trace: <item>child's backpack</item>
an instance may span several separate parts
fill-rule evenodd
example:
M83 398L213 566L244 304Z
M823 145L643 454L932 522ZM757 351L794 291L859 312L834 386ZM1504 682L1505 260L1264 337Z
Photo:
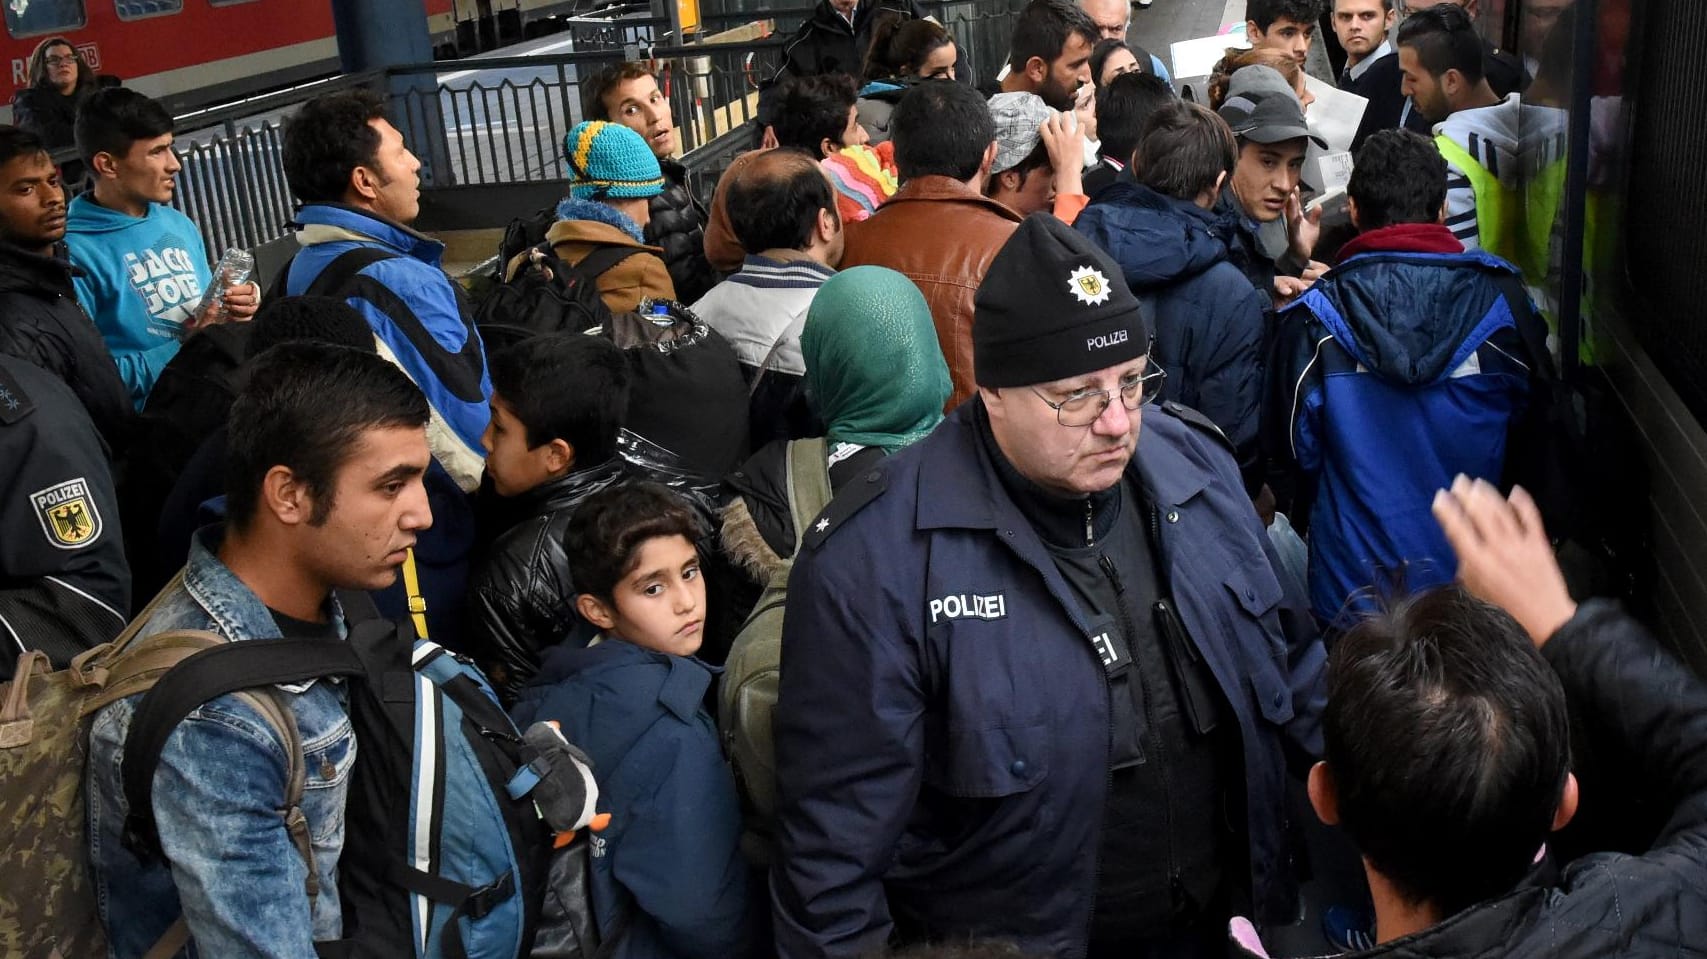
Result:
M774 826L776 811L776 779L773 716L778 697L780 650L788 580L803 534L832 498L824 437L791 441L786 448L788 505L795 529L795 553L776 570L732 645L719 689L719 726L746 810L742 848L750 860L759 865L768 865L774 857Z
M304 664L292 655L283 670L248 643L230 644L214 632L166 632L136 641L137 623L146 622L156 603L152 603L116 640L79 654L66 670L52 671L45 654L25 651L10 682L0 683L0 876L0 945L6 955L35 959L106 955L107 945L91 879L84 783L89 727L95 712L120 699L147 692L130 726L122 765L128 774L127 794L151 811L151 786L161 749L179 721L199 703L237 691L284 740L293 763L288 770L285 822L301 821L299 808L306 775L294 720L271 684L297 681ZM180 919L154 948L164 955L174 955L187 938L187 927ZM192 691L178 681L190 674L173 668L183 664L196 671L199 662L202 684ZM305 828L296 847L313 875L312 854ZM139 785L140 795L130 792L131 778Z
M474 319L489 352L541 334L564 332L582 332L609 324L612 314L596 284L600 275L643 250L633 247L609 246L596 248L572 267L557 256L549 240L528 248L524 259L518 263L513 276L489 291L479 305Z

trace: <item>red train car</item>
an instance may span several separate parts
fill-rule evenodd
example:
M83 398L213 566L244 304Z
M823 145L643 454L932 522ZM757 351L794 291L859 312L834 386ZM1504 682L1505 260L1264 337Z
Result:
M160 99L174 110L296 83L334 73L339 65L330 0L0 0L6 30L0 36L0 55L11 63L0 98L9 116L12 94L27 83L28 58L39 41L50 36L65 36L100 73L116 76L130 87ZM435 46L454 38L457 29L453 0L424 0Z

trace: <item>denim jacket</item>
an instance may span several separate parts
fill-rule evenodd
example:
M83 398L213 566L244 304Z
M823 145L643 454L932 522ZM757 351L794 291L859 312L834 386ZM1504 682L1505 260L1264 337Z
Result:
M154 781L154 810L165 859L138 860L121 842L127 810L120 768L128 728L141 696L118 701L97 712L92 722L87 787L90 851L100 911L109 934L111 959L133 959L144 954L182 912L193 940L185 955L226 958L314 959L313 941L340 938L342 927L336 877L344 836L345 802L356 746L342 686L334 681L315 681L282 689L296 720L305 755L307 776L302 806L311 833L319 890L311 918L304 863L288 837L280 811L285 803L287 768L283 743L255 711L232 696L220 697L191 712L166 743ZM232 641L280 637L280 631L265 605L217 558L218 529L197 532L181 581L175 581L139 632L139 638L171 630L209 630ZM346 631L335 599L332 611L340 636Z

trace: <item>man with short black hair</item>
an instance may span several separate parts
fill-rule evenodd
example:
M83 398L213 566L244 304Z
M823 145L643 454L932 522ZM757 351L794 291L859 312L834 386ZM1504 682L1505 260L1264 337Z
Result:
M1153 360L1144 309L1107 255L1052 215L1025 219L995 258L976 294L976 394L922 440L885 459L838 496L803 536L790 581L775 721L778 859L772 871L777 953L788 959L868 956L891 941L1008 938L1029 954L1076 957L1207 956L1223 950L1231 903L1257 902L1265 921L1294 913L1294 888L1284 846L1284 741L1317 756L1323 649L1275 575L1269 546L1221 432L1195 410L1156 400L1164 373Z
M198 531L187 567L160 595L138 627L138 638L180 630L212 630L231 643L287 637L335 642L347 637L347 616L333 590L382 590L396 579L407 550L433 521L422 479L431 461L427 440L428 403L403 372L376 356L340 347L300 343L280 345L260 358L231 412L227 464L227 523ZM142 696L127 696L95 712L89 729L88 824L95 896L115 959L139 959L181 918L199 954L294 959L315 955L315 943L341 939L345 927L337 894L345 802L358 749L342 684L323 679L275 690L299 733L306 779L299 806L311 841L315 883L305 882L304 857L282 812L287 806L287 746L252 704L233 693L205 703L179 724L160 752L151 807L161 855L147 856L127 840L130 809L121 769Z
M813 435L814 421L800 388L805 369L799 341L806 314L821 284L834 274L842 259L845 237L832 192L821 166L802 150L782 149L763 153L741 169L729 186L728 193L733 230L748 254L741 269L691 306L694 313L731 342L751 386L749 434L755 449L774 439L794 439Z
M73 280L82 273L61 254L68 219L63 184L42 140L17 127L0 126L0 352L24 359L59 377L75 394L94 423L110 455L124 449L126 431L134 411L129 393L101 336L79 304Z
M933 82L917 85L898 102L891 124L896 163L904 184L892 199L865 221L848 225L842 268L863 265L886 266L909 277L922 291L929 305L955 388L946 408L951 409L974 393L971 333L974 294L996 254L1022 217L983 193L997 149L993 119L986 104L976 91L962 84Z
M1098 37L1097 25L1071 0L1031 0L1020 12L1013 29L1008 65L1010 71L1001 86L1002 92L1024 92L1036 94L1051 108L1060 111L1073 111L1079 104L1079 90L1093 83L1088 62Z
M1502 96L1488 83L1480 38L1468 13L1453 3L1444 3L1413 13L1401 26L1398 34L1399 60L1405 94L1413 99L1414 108L1434 124L1435 144L1448 162L1446 225L1467 249L1485 248L1508 259L1519 259L1516 232L1521 229L1520 93Z
M1292 58L1303 68L1316 30L1322 14L1323 0L1246 0L1246 36L1253 48L1274 50Z
M1313 612L1322 623L1334 623L1347 603L1367 609L1370 589L1402 580L1409 589L1449 582L1454 575L1453 556L1426 510L1434 492L1459 475L1496 481L1504 474L1508 440L1530 398L1532 374L1550 360L1531 356L1525 343L1546 339L1543 323L1530 309L1517 268L1482 251L1467 252L1442 223L1446 166L1430 141L1409 131L1379 131L1364 145L1348 187L1352 222L1362 232L1342 249L1340 263L1279 316L1271 370L1271 453L1314 486L1308 576Z
M431 638L454 648L462 626L468 559L474 543L472 495L485 467L479 439L487 426L490 385L482 342L459 290L441 268L445 245L409 227L419 214L419 161L408 149L400 132L387 120L385 99L370 90L358 89L320 96L303 105L285 126L283 164L291 191L303 205L296 215L297 241L302 247L285 269L281 284L286 295L324 295L342 298L365 316L383 356L397 364L426 395L432 414L428 435L434 458L426 483L433 500L434 526L415 553ZM411 602L400 585L377 597L383 612L401 619Z
M1349 955L1540 956L1568 959L1686 956L1707 936L1701 893L1707 865L1707 685L1635 621L1608 601L1573 602L1533 501L1519 488L1506 501L1491 484L1460 478L1436 497L1433 509L1458 557L1463 587L1447 586L1399 604L1352 630L1333 649L1324 724L1325 757L1310 773L1310 800L1324 822L1342 825L1362 854L1376 913L1375 946ZM1598 852L1562 865L1544 843L1579 810L1619 810L1619 800L1637 800L1653 814L1642 818L1657 828L1631 850ZM1239 956L1264 955L1246 935Z
M1136 72L1121 75L1098 89L1096 105L1098 134L1100 138L1099 161L1082 175L1084 193L1093 200L1125 172L1130 165L1142 132L1153 115L1176 98L1166 82L1157 76Z
M677 299L688 303L703 295L717 280L705 257L703 245L706 210L692 192L685 167L674 157L681 146L669 103L656 78L645 63L627 62L605 68L585 83L583 89L585 119L616 122L641 134L658 160L667 187L650 201L650 216L643 233L644 243L662 248Z
M161 105L136 91L120 87L95 92L79 109L76 127L78 146L94 182L92 190L73 199L68 207L65 238L70 260L84 275L73 278L78 298L104 337L136 409L140 410L161 370L178 351L180 339L210 318L215 300L205 297L213 276L199 228L184 215L169 206L181 166L173 149L173 119ZM255 282L232 286L221 294L225 314L232 320L248 320L259 307L260 290Z

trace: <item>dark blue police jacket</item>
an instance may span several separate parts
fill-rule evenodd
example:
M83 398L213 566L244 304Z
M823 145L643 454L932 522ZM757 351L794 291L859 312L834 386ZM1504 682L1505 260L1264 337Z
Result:
M790 581L776 722L780 861L773 874L778 953L784 957L859 956L879 948L897 926L908 939L988 936L1014 939L1026 952L1069 957L1085 955L1097 878L1098 843L1108 780L1111 726L1106 675L1092 644L1093 630L1043 543L1005 491L976 432L974 397L928 437L844 488L806 535ZM1180 613L1227 700L1241 732L1252 892L1260 912L1273 916L1291 900L1292 882L1284 847L1284 734L1311 756L1319 755L1325 657L1300 597L1284 595L1269 545L1225 441L1200 414L1170 405L1146 408L1131 475L1146 488L1160 515L1161 565Z

